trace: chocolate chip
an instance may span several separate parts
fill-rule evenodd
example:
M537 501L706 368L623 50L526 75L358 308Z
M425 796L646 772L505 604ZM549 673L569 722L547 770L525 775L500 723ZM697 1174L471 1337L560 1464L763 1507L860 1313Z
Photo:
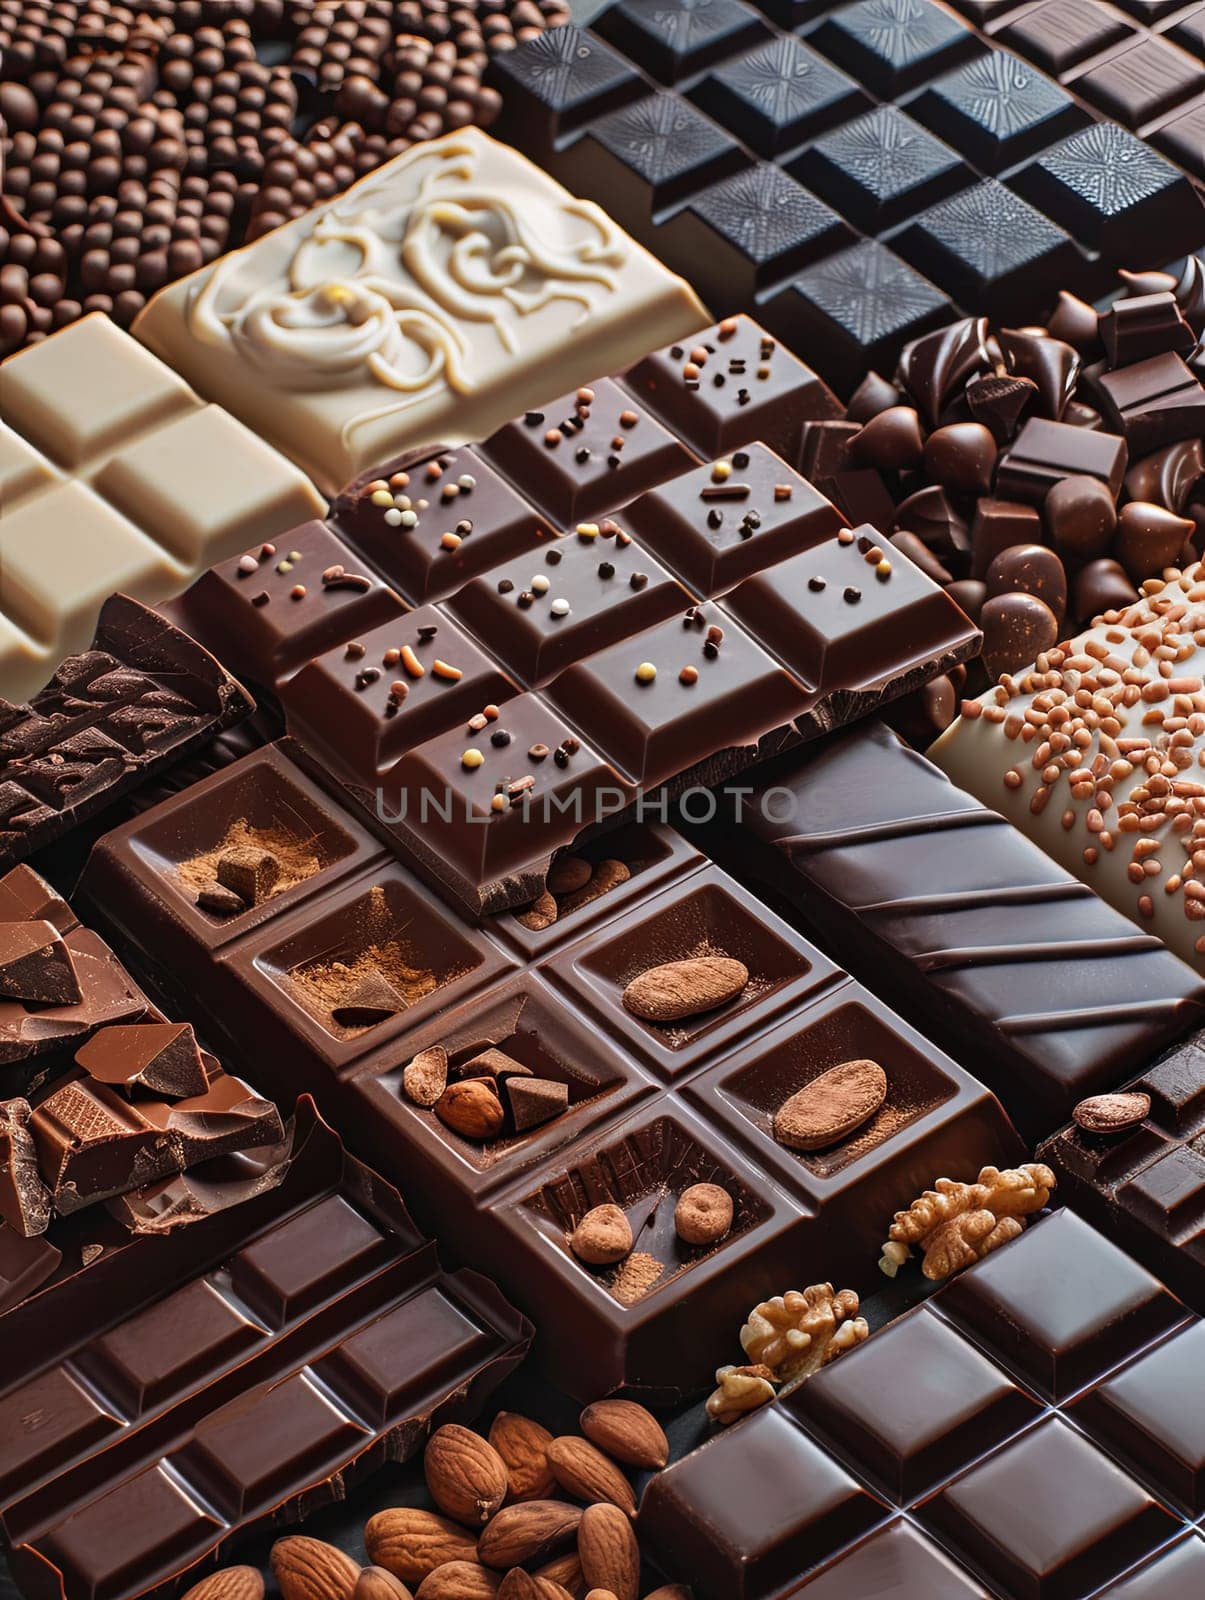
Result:
M979 619L984 635L982 660L989 677L994 679L1005 673L1014 673L1033 663L1039 653L1051 648L1058 639L1058 623L1054 613L1045 602L1031 594L1013 592L988 598L983 605Z

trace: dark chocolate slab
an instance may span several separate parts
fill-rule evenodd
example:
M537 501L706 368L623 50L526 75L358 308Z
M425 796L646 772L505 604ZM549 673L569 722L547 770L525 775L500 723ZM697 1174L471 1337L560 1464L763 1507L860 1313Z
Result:
M750 864L759 879L824 929L824 937L858 973L861 962L905 1014L917 1015L957 1056L973 1060L1025 1132L1044 1132L1083 1095L1113 1087L1136 1065L1193 1024L1205 998L1196 977L1152 936L1142 935L1000 818L954 787L937 769L879 725L871 725L830 745L753 796L746 813L749 830L774 853ZM792 863L796 877L783 884L781 857Z
M814 140L792 166L796 175L868 233L878 233L901 222L970 182L975 176L954 150L897 107L888 104L856 118Z
M982 48L974 33L935 0L855 0L855 4L839 9L809 34L815 45L882 97L894 96L921 83L960 60L975 54Z

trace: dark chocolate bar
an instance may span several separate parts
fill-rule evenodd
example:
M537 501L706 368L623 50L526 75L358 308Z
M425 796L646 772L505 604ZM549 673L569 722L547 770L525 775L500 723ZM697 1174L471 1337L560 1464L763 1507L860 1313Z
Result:
M1190 1038L1125 1088L1150 1099L1150 1110L1139 1122L1113 1133L1090 1131L1072 1122L1046 1141L1039 1154L1057 1173L1061 1191L1076 1208L1129 1249L1199 1312L1205 1315L1205 1049L1201 1035Z
M250 713L255 706L242 688L207 651L167 620L128 596L116 595L103 605L91 650L64 660L44 689L23 705L0 699L0 868L13 865L126 793L169 762L180 759Z
M1084 1095L1113 1087L1154 1052L1193 1025L1205 1000L1201 981L1153 936L1144 934L1043 854L1001 817L978 803L882 726L872 724L832 744L755 792L745 811L747 831L772 851L750 865L757 876L817 926L854 972L871 972L904 1014L921 1018L958 1058L973 1060L1027 1136L1045 1134ZM783 858L793 871L784 881Z
M1024 1600L1089 1594L1135 1600L1165 1592L1188 1599L1205 1573L1205 1547L1192 1533L1205 1501L1199 1465L1205 1441L1205 1420L1185 1396L1193 1391L1205 1327L1149 1274L1072 1212L1063 1209L1043 1219L781 1399L708 1440L653 1480L639 1510L640 1538L671 1573L688 1573L705 1600L757 1600L787 1592L801 1600L841 1600L888 1585L901 1600Z
M7 1336L13 1315L0 1319L6 1361L0 1412L14 1421L0 1431L0 1511L15 1573L29 1597L76 1593L114 1599L160 1592L200 1561L222 1554L250 1528L268 1521L294 1521L345 1495L350 1485L385 1460L402 1461L420 1449L432 1426L469 1418L525 1351L532 1330L487 1281L471 1273L441 1274L433 1247L415 1232L397 1192L354 1160L303 1101L284 1175L273 1189L164 1239L137 1238L37 1296L41 1335L25 1347Z

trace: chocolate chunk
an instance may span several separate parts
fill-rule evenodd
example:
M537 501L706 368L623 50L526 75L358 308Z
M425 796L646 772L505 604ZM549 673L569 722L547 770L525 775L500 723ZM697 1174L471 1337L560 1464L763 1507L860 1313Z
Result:
M1039 388L1029 377L992 375L977 379L968 384L965 393L967 404L973 419L987 427L999 446L1006 444L1015 436L1025 412L1030 409Z
M931 433L924 447L924 464L929 476L942 486L955 493L985 494L990 490L997 456L997 446L990 429L977 422L947 424Z
M1126 492L1131 499L1156 503L1183 515L1192 500L1205 496L1205 439L1188 439L1177 443L1134 462L1127 473L1125 482Z
M1082 356L1096 355L1100 340L1098 312L1092 306L1070 291L1060 290L1054 312L1047 318L1047 330L1049 334L1073 346Z
M1014 673L1034 662L1038 654L1053 647L1058 637L1058 620L1049 606L1035 596L1023 593L1009 593L988 598L982 608L979 620L984 636L982 660L990 678L996 678L1005 673Z
M988 325L986 318L967 318L948 327L923 336L905 347L899 362L898 381L906 392L913 397L929 426L937 427L951 398L962 393L969 381L992 370L993 364L987 345Z
M39 1174L34 1144L28 1128L31 1109L26 1099L16 1098L0 1102L0 1216L9 1227L27 1238L43 1234L49 1225L51 1211L50 1198Z
M349 988L347 995L331 1009L332 1018L339 1027L353 1028L372 1026L407 1009L407 1001L380 971L374 969Z
M985 580L988 596L992 598L1012 593L1022 593L1035 596L1047 604L1060 625L1064 617L1067 599L1067 580L1063 563L1055 552L1041 544L1020 544L1008 548L996 556L987 571Z
M1137 584L1148 578L1158 576L1167 567L1177 565L1186 541L1195 533L1195 523L1161 506L1134 500L1123 507L1118 519L1116 553L1118 559L1131 579Z
M227 916L240 914L247 909L247 903L234 891L215 882L197 891L196 903L201 909L217 915Z
M1014 545L1036 543L1041 539L1042 525L1040 516L1033 507L1017 502L985 497L978 501L970 530L971 548L971 575L975 578L983 578L994 560L1002 551Z
M1164 292L1120 299L1100 318L1100 332L1108 365L1115 369L1167 353L1187 355L1195 348L1196 337L1184 317L1175 294Z
M494 1046L490 1046L476 1054L457 1069L457 1076L463 1078L479 1077L484 1075L501 1081L514 1077L534 1077L531 1069L506 1052Z
M1117 522L1116 496L1111 489L1097 478L1078 474L1055 481L1044 500L1043 511L1047 531L1057 550L1073 559L1084 561L1103 556L1111 546Z
M236 894L248 906L255 906L267 899L280 877L280 863L269 850L252 846L242 846L226 850L218 859L216 868L218 884Z
M1138 593L1123 567L1115 559L1103 558L1089 562L1076 575L1074 588L1076 616L1089 621L1107 612L1124 610L1138 601Z
M1041 506L1052 484L1071 475L1091 475L1106 485L1115 503L1121 489L1128 458L1126 439L1036 417L1026 422L1011 447L1001 456L994 491L1001 497Z
M1101 317L1101 334L1106 362L1114 368L1148 360L1155 355L1190 355L1197 342L1179 307L1175 294L1142 294L1132 299L1121 299Z
M137 1087L174 1098L201 1095L208 1087L208 1078L191 1024L149 1023L137 1025L115 1025L100 1029L76 1052L75 1059L94 1080L126 1089Z
M892 544L906 555L931 579L944 587L953 581L953 575L928 548L918 535L907 530L898 530L890 536Z
M987 598L986 587L982 580L974 579L957 580L946 588L948 596L955 601L972 621L979 624L982 608Z
M1050 334L1024 329L1001 329L996 336L1004 359L1012 375L1031 380L1037 389L1032 408L1034 414L1055 421L1061 421L1075 391L1081 368L1081 357L1072 345Z
M1094 382L1108 419L1124 434L1131 453L1140 457L1180 440L1205 438L1205 389L1179 355L1167 353L1109 372L1094 372Z
M846 409L846 416L851 421L864 424L882 412L899 404L901 399L899 390L888 380L873 370L865 375L852 395Z
M919 465L925 447L918 414L913 407L897 405L882 411L872 418L848 441L847 452L850 459L877 468L897 471Z
M0 1315L23 1303L55 1274L62 1261L62 1253L44 1236L26 1237L8 1224L0 1227Z
M1177 283L1174 292L1181 312L1197 339L1205 339L1205 264L1198 255L1190 254L1187 258L1180 278Z
M0 924L0 996L32 1003L55 1005L76 1005L82 997L78 976L70 951L56 927L44 920Z
M568 1086L562 1082L534 1077L512 1077L505 1079L506 1093L516 1131L523 1132L545 1123L562 1114L568 1109L569 1099Z
M916 491L896 506L894 527L914 532L940 559L956 561L970 550L970 538L966 521L952 503L944 488L932 485Z

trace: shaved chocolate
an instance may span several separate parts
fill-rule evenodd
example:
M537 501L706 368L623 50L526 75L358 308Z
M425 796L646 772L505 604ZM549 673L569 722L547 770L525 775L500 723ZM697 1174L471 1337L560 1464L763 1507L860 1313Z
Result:
M58 930L47 921L31 921L0 923L0 996L25 1002L50 1005L70 1005L78 1003L82 997L78 977L70 951Z
M111 1026L100 1029L75 1055L75 1060L96 1081L125 1089L138 1088L173 1097L203 1095L208 1087L208 1076L191 1024L150 1023L138 1025Z
M27 1238L46 1233L51 1213L50 1197L40 1177L33 1140L28 1127L31 1111L28 1100L18 1098L0 1102L0 1217L9 1227Z

